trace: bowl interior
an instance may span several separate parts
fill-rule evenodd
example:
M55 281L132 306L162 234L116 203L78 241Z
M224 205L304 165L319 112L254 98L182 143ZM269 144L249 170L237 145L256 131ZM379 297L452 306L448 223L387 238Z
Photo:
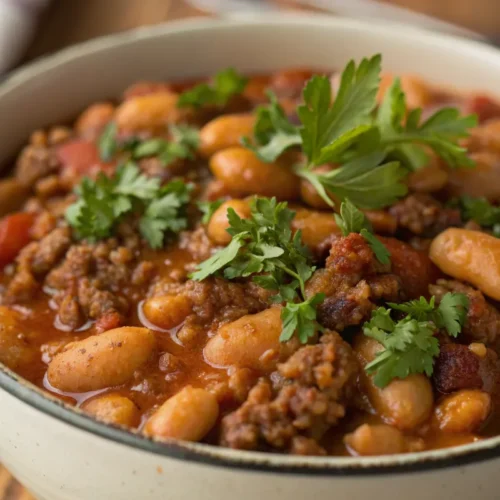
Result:
M8 163L33 130L39 127L67 120L75 115L91 102L116 97L131 83L138 80L179 79L212 74L222 68L233 66L245 72L264 72L286 67L339 68L352 58L358 59L379 52L383 54L385 70L415 73L430 81L463 89L477 89L494 94L500 87L500 52L480 43L457 39L405 27L377 25L356 21L322 16L267 17L262 20L257 19L232 21L202 20L177 22L100 39L67 49L15 72L0 87L0 165ZM54 416L108 438L114 438L156 453L169 453L168 448L120 430L107 427L79 414L67 410L30 389L28 384L19 384L0 365L0 386L26 402ZM484 451L489 453L500 445L500 437L469 446L399 457L378 457L364 461L365 466L373 467L422 463ZM281 465L285 463L300 466L303 458L264 455L257 460L258 454L220 450L202 445L186 444L182 453L193 451L199 456L208 455L240 460L248 455L246 462ZM357 459L329 458L308 458L308 463L337 468L362 462Z

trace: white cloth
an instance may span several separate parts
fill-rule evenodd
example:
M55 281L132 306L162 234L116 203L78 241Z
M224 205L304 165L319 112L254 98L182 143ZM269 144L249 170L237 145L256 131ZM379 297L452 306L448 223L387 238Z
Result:
M32 38L35 29L38 16L44 7L48 4L50 0L0 0L0 74L4 73L19 61Z

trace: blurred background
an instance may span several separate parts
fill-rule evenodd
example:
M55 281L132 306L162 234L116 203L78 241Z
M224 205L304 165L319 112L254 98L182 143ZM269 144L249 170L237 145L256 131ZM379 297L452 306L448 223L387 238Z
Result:
M13 66L74 43L106 34L118 32L139 26L153 25L170 20L201 15L230 15L244 11L263 12L279 9L284 12L291 10L312 10L328 12L335 15L389 19L421 25L436 29L446 29L445 25L436 23L437 19L465 28L480 34L492 41L500 41L500 18L497 14L499 0L0 0L0 74Z
M0 75L21 64L69 45L99 36L124 31L135 27L152 25L168 21L195 16L216 16L264 14L276 10L283 12L294 11L299 14L309 10L337 15L404 22L439 30L475 37L481 36L490 42L500 44L500 18L497 14L500 0L180 0L0 0ZM0 500L33 500L29 493L0 465Z

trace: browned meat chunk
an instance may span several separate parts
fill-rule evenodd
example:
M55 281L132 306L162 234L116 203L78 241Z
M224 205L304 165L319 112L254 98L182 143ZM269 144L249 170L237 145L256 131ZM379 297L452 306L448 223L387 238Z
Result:
M192 306L192 313L187 316L178 334L178 339L187 344L191 344L206 332L215 332L221 324L236 320L245 315L259 312L267 308L270 292L252 283L236 283L218 278L210 278L201 282L190 280L183 283L169 281L160 281L154 284L149 295L155 297L174 295L184 295Z
M17 301L25 301L30 299L39 287L42 282L38 279L43 277L60 259L65 253L71 244L70 229L65 227L55 229L42 238L40 241L30 243L21 251L16 260L17 265L16 272L3 297L3 301L7 303L13 303Z
M400 278L404 296L409 299L417 298L428 295L428 287L430 283L434 283L440 275L438 268L431 262L426 252L417 250L408 244L394 238L379 237L391 254L391 272Z
M37 246L34 254L31 259L31 267L33 274L38 275L36 276L44 275L52 269L52 268L67 251L71 244L71 233L69 227L63 227L61 228L57 228L52 231L40 241L33 244Z
M479 373L480 363L480 358L473 353L467 346L456 344L448 344L441 346L440 353L434 365L433 381L436 388L439 392L446 393L450 393L462 389L480 389L483 384L482 379Z
M351 325L358 325L369 317L378 300L397 301L402 298L401 281L396 275L389 273L390 266L384 266L377 261L373 252L365 239L360 234L351 234L346 237L336 239L331 246L330 255L326 262L326 268L318 270L307 283L307 294L311 296L317 293L323 293L327 296L325 300L318 308L318 318L321 324L331 329L341 330Z
M30 145L24 148L20 155L16 165L15 175L18 181L23 185L29 187L33 186L36 181L56 171L59 167L59 162L53 150L44 146Z
M446 208L438 201L428 194L419 193L417 194L412 194L390 207L389 213L396 218L399 227L419 236L432 237L449 227L460 226L462 222L459 209Z
M59 321L72 329L76 328L89 319L98 320L104 316L114 316L114 323L121 324L124 315L129 309L128 299L123 295L123 288L132 283L136 268L134 254L128 247L120 246L117 240L111 239L95 245L85 244L73 245L67 253L63 261L48 274L45 283L51 288L59 291L54 301L59 304ZM146 286L153 275L152 271L143 275L142 285ZM151 265L143 261L138 264L143 269ZM101 324L98 329L103 329Z
M484 351L480 355L476 354L471 347L464 345L450 343L441 346L440 353L434 365L433 381L437 390L442 393L451 393L463 389L481 389L497 397L500 395L499 387L500 381L500 367L496 353L490 349L486 349L483 344L479 344Z
M204 227L199 227L193 231L185 231L180 234L179 244L180 248L187 250L191 255L195 261L202 261L209 258L214 248L213 242L210 240Z
M338 424L339 420L343 418L357 379L358 365L350 346L335 332L324 334L319 344L302 347L285 362L278 367L278 376L281 380L280 387L273 389L268 381L262 380L251 390L246 402L236 411L223 418L222 425L221 444L233 448L251 450L261 450L272 449L291 453L310 454L326 454L319 442L328 429Z

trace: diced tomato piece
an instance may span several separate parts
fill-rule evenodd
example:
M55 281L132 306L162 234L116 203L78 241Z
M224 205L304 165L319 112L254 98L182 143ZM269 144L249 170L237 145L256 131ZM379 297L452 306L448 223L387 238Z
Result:
M95 143L87 140L79 139L62 144L57 150L57 156L62 165L65 172L66 176L73 177L77 180L83 176L95 178L99 172L103 172L107 175L111 175L115 169L115 165L113 162L107 163L100 160L98 149Z
M84 174L88 172L91 168L100 163L100 159L96 145L93 142L85 140L74 140L61 145L57 150L57 156L64 168L70 168L77 173Z
M496 118L500 116L500 104L494 100L487 96L483 95L478 95L471 98L468 102L466 108L467 112L470 113L477 114L479 122L483 122L493 118Z
M14 260L21 249L31 241L31 237L30 232L36 215L32 213L20 212L5 217L0 220L0 268Z

